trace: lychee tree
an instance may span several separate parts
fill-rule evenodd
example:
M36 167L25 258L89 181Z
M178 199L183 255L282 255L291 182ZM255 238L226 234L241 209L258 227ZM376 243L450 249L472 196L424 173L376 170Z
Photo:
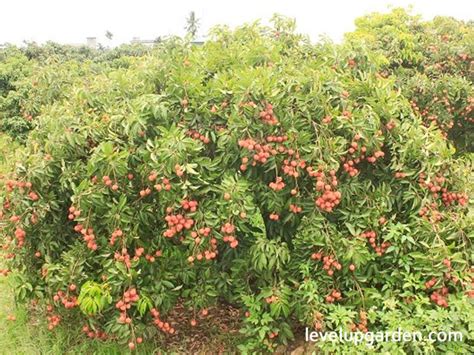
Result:
M15 169L5 183L2 193L3 253L8 262L4 274L12 272L17 283L17 300L35 299L44 306L50 330L62 322L79 324L87 337L118 340L133 350L156 331L169 338L185 331L186 326L168 317L175 304L182 304L192 312L191 327L206 321L206 315L225 301L242 309L242 351L272 350L298 336L302 325L318 330L377 331L401 328L431 331L451 329L454 320L465 341L453 343L376 343L377 351L472 351L472 227L468 206L473 166L468 155L460 158L437 125L428 126L401 90L395 75L381 75L387 58L362 46L322 43L315 45L293 32L294 23L276 16L272 28L252 24L234 30L214 28L209 41L198 47L175 39L161 43L151 55L126 59L128 66L87 72L68 89L68 99L43 104ZM335 352L335 344L321 343L322 348ZM342 351L353 344L336 345ZM364 343L357 350L368 351Z

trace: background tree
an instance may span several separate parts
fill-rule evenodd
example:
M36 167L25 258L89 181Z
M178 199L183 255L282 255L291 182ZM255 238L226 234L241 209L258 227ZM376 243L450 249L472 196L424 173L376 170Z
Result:
M186 24L185 29L188 35L192 37L190 38L195 38L199 27L199 19L197 19L194 11L191 11L187 19L186 20Z
M113 34L109 31L107 30L105 34L105 36L108 40L112 40L113 36Z

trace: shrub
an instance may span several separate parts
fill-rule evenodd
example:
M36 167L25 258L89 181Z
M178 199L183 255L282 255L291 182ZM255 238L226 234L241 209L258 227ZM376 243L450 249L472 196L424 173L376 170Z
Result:
M236 29L216 28L207 44L197 48L179 40L161 43L157 51L142 58L130 58L128 67L86 72L81 80L73 80L66 99L42 107L16 168L5 185L3 197L4 252L16 280L18 300L37 299L44 305L50 330L62 321L73 323L91 337L113 338L134 349L143 337L151 337L153 327L170 337L186 328L168 317L175 304L183 304L192 315L191 326L204 320L209 308L226 301L242 309L242 352L272 350L299 335L300 325L319 330L396 330L399 326L422 331L451 328L454 321L466 340L461 343L429 344L425 343L374 344L376 350L403 352L472 350L470 330L473 325L471 256L472 216L468 215L470 165L469 156L455 157L453 148L436 125L427 127L397 86L396 77L379 75L385 64L384 58L361 47L350 47L361 59L362 69L355 68L347 45L336 46L328 43L313 46L302 37L293 33L293 22L277 17L273 29L253 24ZM323 350L336 351L333 344L320 343ZM348 345L338 345L339 351L348 350ZM365 344L359 350L370 350Z
M474 51L472 44L474 40L474 29L472 21L467 23L446 17L437 17L432 21L421 21L420 17L411 15L403 9L395 9L390 13L369 15L356 20L356 30L352 33L347 34L347 40L359 46L363 43L372 50L382 53L387 59L387 65L383 71L384 75L394 74L397 78L398 85L415 109L423 118L425 125L436 125L444 132L445 136L451 140L459 151L474 152L474 115L473 108L474 98L472 74Z
M82 80L88 80L94 74L114 68L128 67L131 57L139 57L151 52L152 49L139 44L129 45L123 45L112 49L102 48L96 50L84 47L75 47L49 42L42 46L30 42L24 47L20 48L9 46L0 51L0 132L4 132L20 142L24 142L29 132L35 125L36 118L43 106L52 105L68 98L70 94L69 90L78 82Z

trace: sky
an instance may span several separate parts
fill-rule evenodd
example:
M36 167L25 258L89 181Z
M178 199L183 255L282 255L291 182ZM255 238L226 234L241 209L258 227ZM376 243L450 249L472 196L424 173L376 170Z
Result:
M217 24L225 24L233 27L260 19L266 24L274 12L297 19L297 32L307 34L314 42L322 35L326 35L336 41L340 40L345 32L353 31L355 18L373 12L387 12L392 7L402 7L413 6L413 13L420 14L427 20L439 15L450 16L464 20L474 20L474 1L464 0L351 0L320 0L236 0L232 1L202 0L79 0L3 0L0 7L0 43L7 43L21 44L24 40L42 43L48 40L70 44L85 44L87 37L97 37L98 42L108 46L131 42L134 36L143 39L154 39L159 36L174 35L184 35L185 20L190 11L194 11L200 22L198 37L204 38L208 30ZM112 41L106 40L105 31L110 31L113 35Z

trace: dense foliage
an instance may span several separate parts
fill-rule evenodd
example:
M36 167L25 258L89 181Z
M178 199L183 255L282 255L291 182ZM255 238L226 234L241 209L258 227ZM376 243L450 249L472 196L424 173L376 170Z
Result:
M86 74L101 72L113 68L126 67L128 63L126 58L144 56L152 50L139 44L125 45L112 49L100 48L96 50L85 47L76 47L51 43L40 46L31 42L27 46L20 48L9 46L0 51L0 132L4 132L21 142L25 140L28 133L35 125L35 118L40 112L43 105L49 105L67 98L74 84L81 80L87 80Z
M64 321L83 328L87 336L121 340L132 349L158 329L161 336L172 337L187 327L167 318L168 312L180 302L194 314L191 325L204 321L211 308L226 302L242 308L241 351L269 350L304 334L303 325L317 330L343 329L362 332L382 330L461 330L465 341L448 343L375 343L373 350L398 352L473 351L472 252L473 222L469 204L472 157L466 137L472 133L472 82L468 75L473 45L461 36L455 47L442 39L444 26L472 34L472 26L443 18L428 24L397 10L389 15L374 15L360 20L356 31L341 45L324 42L314 45L294 32L294 22L275 16L272 29L254 23L232 31L225 27L215 28L204 46L193 46L182 40L165 41L144 56L121 56L114 61L60 60L39 64L16 52L1 62L1 114L18 121L23 113L33 118L24 127L31 130L15 169L8 178L2 195L4 247L8 268L18 282L17 300L35 299L44 306L50 329ZM370 351L367 345L326 343L319 346L328 351ZM453 69L438 66L440 59L426 47L433 42L453 58ZM4 129L15 131L15 124L6 124Z
M474 152L474 146L473 56L474 48L474 24L458 21L452 18L438 17L432 21L424 22L418 17L411 16L400 8L388 14L374 14L356 20L356 31L347 35L348 40L353 43L362 42L372 50L381 51L388 60L388 67L384 70L385 74L394 74L397 78L397 85L410 101L415 111L420 114L426 126L435 125L453 142L458 150Z

